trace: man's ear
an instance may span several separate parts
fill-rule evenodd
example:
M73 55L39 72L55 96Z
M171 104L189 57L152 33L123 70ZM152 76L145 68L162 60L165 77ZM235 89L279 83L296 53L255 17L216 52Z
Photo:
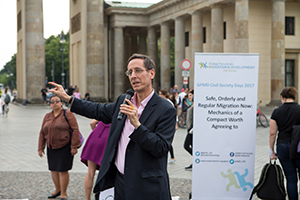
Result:
M154 79L155 75L155 71L156 70L152 69L150 71L150 78L153 79Z

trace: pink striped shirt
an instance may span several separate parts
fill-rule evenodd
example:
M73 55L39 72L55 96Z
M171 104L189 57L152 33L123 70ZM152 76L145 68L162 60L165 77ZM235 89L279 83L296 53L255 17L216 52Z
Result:
M128 144L130 140L129 136L131 135L134 130L134 126L131 124L129 119L127 118L126 118L122 133L118 144L118 148L115 160L115 164L119 171L120 172L124 175L125 157L126 149ZM136 104L136 92L134 95L131 99L131 102L137 107L138 107L138 117L140 117L144 109L151 98L154 94L154 90L152 90L151 94L147 97L141 102L139 107Z

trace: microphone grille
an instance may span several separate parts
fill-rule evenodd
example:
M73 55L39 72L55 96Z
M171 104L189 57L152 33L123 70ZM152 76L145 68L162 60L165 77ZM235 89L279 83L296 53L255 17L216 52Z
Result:
M126 94L130 95L132 97L134 94L134 90L132 89L128 89L130 90L127 90Z

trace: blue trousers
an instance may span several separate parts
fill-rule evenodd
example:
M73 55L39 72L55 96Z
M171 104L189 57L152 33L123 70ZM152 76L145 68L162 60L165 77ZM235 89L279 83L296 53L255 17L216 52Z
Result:
M290 159L289 156L290 148L291 144L289 143L279 143L277 146L277 155L284 172L287 182L287 191L289 200L298 200L298 189L297 185L298 179L298 175L300 171L300 156L298 155L297 154L295 159Z

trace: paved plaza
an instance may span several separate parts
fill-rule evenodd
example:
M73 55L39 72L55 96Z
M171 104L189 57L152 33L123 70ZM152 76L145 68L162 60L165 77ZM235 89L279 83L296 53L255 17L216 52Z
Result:
M29 105L25 106L18 104L10 104L10 110L7 118L2 116L0 118L0 199L47 199L47 197L54 189L50 173L48 169L46 157L40 158L37 152L38 137L44 115L52 110L49 106L35 105ZM168 165L168 170L170 178L170 184L172 196L179 196L181 200L188 200L188 194L191 190L192 178L192 172L183 169L192 163L192 158L183 148L183 144L186 134L186 129L179 128L175 135L173 146L175 154L176 162ZM80 162L80 156L82 149L81 147L75 157L73 168L70 172L70 183L68 189L68 200L75 199L73 200L85 199L84 192L84 179L88 168ZM260 171L264 164L269 161L268 133L269 129L258 126L256 130L255 175L255 184L258 182ZM89 124L91 120L81 116L76 115L80 131L86 139L91 131ZM273 108L262 108L262 110L269 118Z

